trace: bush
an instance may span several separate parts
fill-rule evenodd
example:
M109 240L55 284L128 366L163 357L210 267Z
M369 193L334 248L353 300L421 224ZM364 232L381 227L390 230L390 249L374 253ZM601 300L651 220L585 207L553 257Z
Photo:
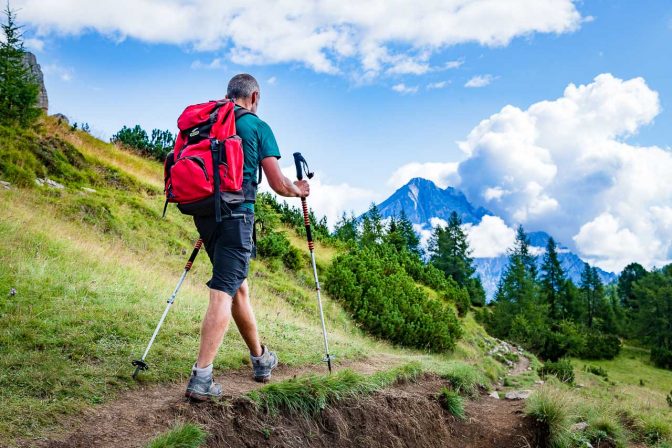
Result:
M651 360L656 366L661 368L672 369L672 351L667 349L663 347L655 347L651 349Z
M465 417L465 413L463 401L462 397L456 392L444 387L441 390L438 398L440 403L443 408L452 415L459 419L463 420Z
M584 367L584 371L591 373L597 376L599 376L605 379L605 380L608 379L608 375L607 371L603 368L598 366L586 365Z
M572 384L575 379L574 369L571 363L568 359L563 359L556 362L548 361L543 366L538 369L539 376L544 380L549 375L554 375L562 382Z
M261 257L270 258L276 257L279 258L283 257L288 251L290 246L290 242L282 232L270 231L257 241L257 252Z
M283 263L287 268L292 270L296 270L300 269L303 263L303 259L300 254L299 250L292 246L289 246L287 251L282 257Z
M576 355L581 358L588 359L612 359L619 354L621 347L621 341L616 335L606 334L594 331L587 334L585 346L582 349L577 351Z
M452 349L462 333L459 321L448 305L438 300L432 300L418 287L399 262L398 254L386 246L374 246L338 256L328 270L325 283L326 290L333 296L343 302L345 308L362 327L370 334L404 346L441 351Z

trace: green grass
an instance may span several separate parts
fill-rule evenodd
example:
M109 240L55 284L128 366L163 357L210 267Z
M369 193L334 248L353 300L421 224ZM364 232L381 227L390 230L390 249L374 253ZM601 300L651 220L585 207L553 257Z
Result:
M553 387L545 386L538 390L528 398L526 405L526 413L533 418L546 429L548 438L547 441L550 448L567 448L572 446L572 437L570 431L571 418L570 413L571 405L566 394L559 389Z
M341 400L370 394L401 381L413 381L423 371L419 363L411 363L393 369L366 376L346 369L331 375L309 375L268 385L262 388L248 393L248 397L260 408L271 415L281 412L309 417L317 414L328 406Z
M207 437L207 432L199 426L193 424L188 423L177 425L169 431L157 437L145 447L148 448L196 448L201 446L204 444Z
M441 390L438 398L441 405L444 409L452 415L461 420L465 419L464 401L460 394L450 389L444 387Z
M439 373L441 377L449 381L454 391L465 396L474 397L478 395L479 389L489 387L489 382L481 370L477 367L463 363L457 362L446 365Z

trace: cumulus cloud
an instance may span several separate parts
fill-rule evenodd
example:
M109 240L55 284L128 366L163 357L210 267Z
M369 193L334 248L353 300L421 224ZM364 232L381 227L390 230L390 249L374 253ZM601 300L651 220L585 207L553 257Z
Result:
M410 94L417 93L420 87L416 86L408 86L403 83L400 83L393 86L392 89L396 92L403 94Z
M437 162L421 163L414 162L402 166L393 173L387 183L391 187L396 189L404 185L410 180L414 178L419 177L431 180L439 187L444 188L459 183L459 178L457 173L458 163L441 163Z
M465 87L470 88L478 88L487 86L493 82L497 78L492 75L487 74L485 75L478 75L471 78L465 83Z
M340 73L342 65L355 61L359 72L370 78L388 70L394 73L425 73L429 68L428 62L430 55L448 46L469 42L491 47L507 45L514 38L535 33L568 33L580 28L583 19L572 0L511 0L502 8L500 0L455 0L424 2L396 0L392 3L324 0L299 0L288 2L189 0L120 0L113 2L93 2L85 0L15 0L13 5L21 10L21 19L27 21L41 38L52 34L67 35L96 32L117 40L132 38L151 43L183 45L201 51L228 50L230 59L241 64L300 63L316 71L326 73Z
M463 227L467 234L467 238L472 252L472 256L476 258L487 258L496 257L505 254L509 248L513 246L516 233L514 229L510 227L499 217L486 215L482 218L481 222L476 225L466 224Z
M586 85L569 85L559 99L537 102L525 110L510 105L478 124L460 145L467 157L459 166L460 186L471 201L485 206L510 223L522 223L529 229L545 229L565 244L573 244L580 254L603 268L617 271L633 260L648 266L661 265L672 259L672 184L668 181L672 168L672 152L660 147L642 147L627 143L627 139L653 120L660 111L658 95L640 78L621 80L609 74L602 74Z
M352 211L357 215L365 212L371 203L382 199L376 192L344 183L333 184L323 181L323 173L316 172L315 177L310 181L311 191L308 201L310 208L314 210L318 218L326 216L329 224L332 228L344 212ZM294 165L281 168L284 175L291 179L296 179L296 171ZM275 195L266 182L260 185L260 191L268 192ZM300 206L300 202L296 199L285 199L278 196L278 200L285 200L296 206Z

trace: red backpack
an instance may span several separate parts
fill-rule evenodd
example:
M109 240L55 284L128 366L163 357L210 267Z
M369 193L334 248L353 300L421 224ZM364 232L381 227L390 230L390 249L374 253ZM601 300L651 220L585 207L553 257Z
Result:
M244 151L241 138L236 135L235 120L251 112L243 108L236 109L232 100L221 100L188 106L178 119L179 134L176 139L173 151L167 155L164 166L164 174L166 201L164 208L165 214L168 203L177 203L178 209L185 214L195 216L210 216L215 215L217 222L221 222L221 211L222 203L232 205L248 202L253 203L255 199L257 182L243 182Z

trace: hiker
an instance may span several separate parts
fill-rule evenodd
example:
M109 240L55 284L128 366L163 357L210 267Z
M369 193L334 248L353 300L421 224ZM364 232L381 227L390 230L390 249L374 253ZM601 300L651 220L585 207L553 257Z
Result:
M217 222L215 216L194 216L194 221L213 266L212 278L207 282L210 292L209 304L202 323L199 353L184 396L200 401L205 401L222 395L222 386L213 380L213 362L227 330L232 316L242 337L249 348L254 381L267 382L271 377L271 371L279 364L277 355L260 342L256 321L249 295L249 286L247 280L249 262L253 249L254 203L247 201L232 208L223 202L222 222ZM256 113L260 99L260 87L254 77L248 74L238 74L229 81L226 98L234 101L236 113L236 134L242 138L244 154L243 182L253 182L262 168L271 188L282 197L308 197L310 190L308 182L304 180L293 182L282 174L278 161L281 155L273 133L269 125L257 117Z

